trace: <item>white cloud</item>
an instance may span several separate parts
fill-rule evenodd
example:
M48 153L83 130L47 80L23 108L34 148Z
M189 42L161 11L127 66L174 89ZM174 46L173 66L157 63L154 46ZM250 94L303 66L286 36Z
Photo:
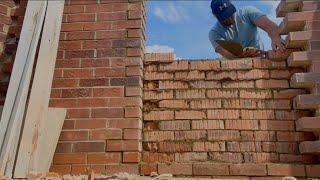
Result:
M185 9L180 6L178 7L173 3L172 2L168 2L168 3L161 7L159 6L154 8L153 14L157 17L166 22L174 23L188 20L190 19Z
M166 45L159 45L155 44L157 45L146 46L146 48L145 52L148 53L174 53L175 49L174 51L174 48L171 47ZM177 57L175 53L174 55L174 59L182 59L178 57Z

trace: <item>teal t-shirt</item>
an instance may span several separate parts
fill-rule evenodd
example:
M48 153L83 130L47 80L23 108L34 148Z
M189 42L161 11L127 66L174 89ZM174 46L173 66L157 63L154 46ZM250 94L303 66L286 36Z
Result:
M210 31L209 34L209 38L214 49L219 45L214 41L219 40L231 40L236 41L242 44L243 47L255 47L264 50L264 48L260 38L258 35L258 28L254 23L257 18L266 15L254 7L250 6L248 6L241 9L238 9L236 13L235 14L235 23L232 25L228 27L222 26L218 21L215 25Z

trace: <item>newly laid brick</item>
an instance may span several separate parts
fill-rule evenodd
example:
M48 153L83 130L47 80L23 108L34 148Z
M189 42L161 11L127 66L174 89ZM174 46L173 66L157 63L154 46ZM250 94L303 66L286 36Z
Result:
M241 137L239 131L231 130L208 130L208 140L213 141L239 141Z
M205 90L191 89L193 90L176 90L175 95L177 99L198 99L205 98Z
M221 69L224 70L242 70L251 69L253 65L252 60L253 59L236 59L238 60L234 60L228 61L230 60L225 60L221 61Z
M169 173L175 175L192 175L192 164L173 164L169 165L165 164L158 164L158 170L159 174Z
M211 70L215 71L220 69L220 61L206 61L200 60L202 61L190 61L190 69L193 70Z
M236 90L223 90L217 89L213 89L211 90L207 90L207 92L206 93L209 98L238 98L239 94L238 96L238 91Z
M239 80L243 80L258 79L265 79L269 78L269 72L266 70L252 69L254 70L246 71L237 71L237 76Z
M276 133L273 131L255 131L254 134L255 140L258 141L276 141Z
M188 61L175 61L169 64L160 64L159 67L159 71L175 71L184 70L188 70Z
M234 164L230 165L230 174L233 175L240 175L263 176L267 175L267 170L266 165L261 164Z
M275 118L274 111L272 110L241 110L241 118L244 119L273 119Z
M162 92L154 91L144 91L144 100L154 100L169 99L173 99L173 91L160 91Z
M191 111L175 111L175 119L204 119L206 118L206 114L204 112L200 111L193 111L189 110Z
M159 107L162 108L166 108L170 109L172 108L177 109L175 108L179 109L181 108L182 109L187 109L189 107L187 103L187 101L183 100L163 100L159 102Z
M254 88L254 82L252 81L226 81L228 82L223 82L222 85L223 88L246 88L244 89L250 88Z
M256 87L259 88L265 89L272 88L289 88L289 84L287 80L276 80L270 79L272 80L257 80L256 83Z
M206 138L207 132L203 130L194 130L190 131L176 131L174 134L175 138L173 139L178 140L198 140Z
M175 79L180 80L194 80L205 79L205 73L203 72L197 71L199 70L193 70L195 71L191 71L185 72L187 71L180 72L176 72L174 76Z
M185 153L176 153L175 156L175 162L194 162L205 161L209 158L208 157L207 153L201 152L189 152Z
M150 111L149 113L145 113L144 116L144 120L146 121L163 120L173 120L174 118L174 111Z
M218 81L212 81L202 80L199 80L195 81L189 81L189 86L192 88L200 89L204 89L209 88L207 89L217 88L221 88L221 83Z
M295 132L277 132L277 140L281 142L281 141L292 142L296 142L312 140L313 136L312 133Z
M207 164L194 164L193 167L193 174L196 175L200 175L202 176L207 175L205 176L214 175L229 175L229 169L228 164L217 163L211 164L205 163Z
M224 129L224 122L221 120L192 120L192 121L191 125L192 129L200 129L198 130L203 129Z
M226 120L225 123L225 129L238 130L258 130L259 128L259 124L258 122L260 121L254 120L241 120L243 121L235 120Z
M279 131L284 130L294 130L294 122L292 121L286 121L270 120L266 120L268 121L261 120L260 123L260 129L263 130L281 130Z
M213 162L230 163L242 163L243 161L243 157L241 153L237 153L223 152L209 152L209 156L210 160L215 161Z
M237 110L208 110L207 113L208 113L207 116L208 119L238 119L240 116L240 112Z
M258 101L257 105L258 107L258 109L286 109L290 110L291 108L291 101L289 100L266 100L262 101Z
M237 75L236 71L221 71L217 72L211 71L207 73L206 74L206 79L211 80L217 80L228 81L235 80L237 79Z
M190 130L190 122L185 120L183 121L162 121L158 123L158 125L159 129L164 131L167 130Z
M224 99L226 100L222 100L223 108L228 109L255 109L256 107L256 102L255 100L243 99L242 100L236 99Z
M160 142L159 145L159 152L174 152L172 153L181 152L191 152L192 150L192 143L184 142Z
M305 176L305 169L303 165L299 165L283 164L269 164L268 167L268 175L288 176Z
M181 81L160 81L159 84L159 89L187 89L189 85L188 84L187 82Z
M161 72L145 72L144 75L144 79L147 80L166 80L173 79L173 73Z
M226 150L225 146L225 142L194 142L193 145L193 151L206 152L219 152L224 151Z
M251 99L268 99L272 98L272 92L269 90L240 90L240 98Z
M279 158L278 154L274 153L263 153L248 152L244 153L244 159L246 163L274 163L279 162Z
M147 152L143 152L142 155L142 161L145 162L152 163L157 162L161 162L159 163L164 162L162 163L169 162L173 162L174 160L174 154L160 153Z
M144 132L144 141L159 141L174 140L174 132L172 131L153 131L151 132Z

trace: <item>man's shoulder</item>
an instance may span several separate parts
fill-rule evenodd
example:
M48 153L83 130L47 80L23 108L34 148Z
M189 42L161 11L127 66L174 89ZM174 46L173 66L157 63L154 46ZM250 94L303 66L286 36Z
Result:
M249 14L253 12L259 11L256 7L252 6L245 6L241 8L236 12L240 15Z

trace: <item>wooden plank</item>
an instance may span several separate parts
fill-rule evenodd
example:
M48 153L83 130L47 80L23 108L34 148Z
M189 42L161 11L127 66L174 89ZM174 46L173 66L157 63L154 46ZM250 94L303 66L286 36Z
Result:
M46 133L50 132L55 133L55 131L47 131L47 123L51 124L52 122L46 122L52 82L57 55L63 12L64 4L64 0L60 0L58 1L48 1L48 5L39 52L37 64L30 95L28 107L26 115L25 122L21 139L14 176L16 178L23 178L27 176L28 171L37 171L38 169L45 170L41 161L47 158L44 157L39 158L39 155L45 155L38 149L45 148L41 146L42 136L48 136ZM50 138L48 139L52 140L54 139Z
M11 172L14 160L15 160L15 153L18 139L20 135L20 131L24 112L24 108L27 96L31 75L34 59L42 27L47 4L47 0L43 1L29 1L27 7L20 39L10 81L2 115L1 114L0 129L0 143L1 147L0 164L0 174L4 174L6 170L6 176L10 177Z
M37 143L37 147L31 157L29 172L27 176L28 177L41 174L39 175L43 176L46 175L49 171L49 170L54 154L59 138L62 128L66 115L66 109L62 108L49 108L47 113L46 116L48 118L43 119L43 123L42 124L40 134Z

